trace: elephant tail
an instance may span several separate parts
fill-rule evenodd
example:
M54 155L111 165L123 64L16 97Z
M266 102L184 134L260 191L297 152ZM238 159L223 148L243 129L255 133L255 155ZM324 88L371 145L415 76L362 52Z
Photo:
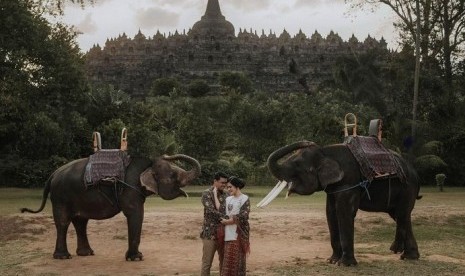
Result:
M45 187L43 192L42 201L41 205L39 209L35 211L28 208L22 208L20 209L21 213L27 212L30 213L37 213L41 212L44 208L45 207L48 196L48 195L50 191L51 180L53 175L51 176L50 176L46 183Z
M413 171L415 176L418 187L417 186L417 191L416 200L418 200L422 199L423 195L420 195L420 186L419 182L420 180L418 175L416 171Z

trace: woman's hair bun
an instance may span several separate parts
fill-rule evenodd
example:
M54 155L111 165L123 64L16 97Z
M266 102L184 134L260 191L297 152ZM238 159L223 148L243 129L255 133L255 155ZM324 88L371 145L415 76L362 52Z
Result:
M228 182L232 184L234 186L241 189L245 186L245 182L244 180L234 176L231 176L228 180Z

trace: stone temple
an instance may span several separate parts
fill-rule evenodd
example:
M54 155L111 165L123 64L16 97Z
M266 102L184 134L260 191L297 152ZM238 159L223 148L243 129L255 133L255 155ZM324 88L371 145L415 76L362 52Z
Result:
M86 54L86 69L89 80L95 85L110 84L136 98L143 98L148 95L153 81L159 78L177 78L181 83L188 84L193 80L204 79L217 92L219 85L218 75L222 72L243 72L252 80L255 88L263 91L276 92L311 91L323 82L332 78L332 68L337 58L346 55L360 54L374 48L387 49L387 45L383 37L379 42L369 36L361 43L354 35L347 41L343 41L337 33L331 31L325 38L316 31L309 37L301 31L293 37L285 30L278 36L270 31L267 35L263 29L259 35L256 31L240 29L236 36L235 27L222 14L218 0L209 0L204 14L187 33L175 31L167 36L158 32L150 38L139 32L132 39L124 34L107 40L103 48L98 45L91 48Z

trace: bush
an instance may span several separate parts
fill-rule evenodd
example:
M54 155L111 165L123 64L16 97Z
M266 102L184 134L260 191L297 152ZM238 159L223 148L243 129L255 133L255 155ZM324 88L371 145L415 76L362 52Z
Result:
M193 80L189 85L187 89L188 95L192 96L193 97L200 97L204 96L210 92L210 86L203 80Z
M443 175L442 173L440 174L436 174L435 179L436 179L436 183L439 188L439 189L442 193L446 177L444 173Z
M435 155L424 155L415 159L414 165L424 183L430 184L434 184L435 175L447 168L447 164L439 157Z
M244 73L232 72L222 72L219 77L220 84L224 87L232 89L242 94L247 94L253 92L254 90L252 82Z
M442 147L443 149L443 143L439 141L431 141L425 144L424 144L420 150L423 155L436 155L438 156L442 154L443 152Z
M179 90L181 89L181 85L178 80L171 78L159 78L161 79L156 79L153 83L151 89L151 94L154 96L169 96L172 91L175 90Z

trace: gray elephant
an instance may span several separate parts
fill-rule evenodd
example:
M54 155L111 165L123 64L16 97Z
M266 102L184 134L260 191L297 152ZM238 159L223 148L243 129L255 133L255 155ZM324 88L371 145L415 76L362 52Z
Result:
M363 185L364 179L361 173L360 166L346 144L339 144L321 147L312 142L302 141L281 148L273 152L268 159L268 167L273 176L288 184L288 194L296 193L302 195L310 195L318 191L325 191L327 195L326 206L326 213L333 253L327 260L331 263L336 263L349 266L358 264L354 255L354 219L358 210L377 212L387 212L396 223L395 239L390 248L395 253L402 253L401 259L418 259L420 255L412 229L411 216L416 200L420 198L418 178L414 169L400 156L394 155L405 175L405 180L401 181L399 177L393 177L373 180L369 185ZM278 162L284 158L282 163Z
M128 232L128 249L125 256L127 260L142 260L143 256L139 249L144 212L144 203L147 195L156 194L168 201L187 194L180 188L189 184L201 174L201 168L199 162L193 158L182 154L170 156L163 156L154 160L147 158L132 158L125 171L124 181L117 181L110 185L98 185L88 186L84 184L85 173L89 158L79 159L66 164L56 170L49 178L44 189L42 203L39 209L35 211L22 207L21 212L37 213L43 210L49 193L53 209L53 216L57 233L56 245L53 257L57 259L65 259L72 258L67 248L66 236L70 222L74 225L77 237L77 255L83 256L94 255L94 252L90 246L87 236L87 225L89 219L101 220L110 218L122 211L127 218ZM192 169L187 171L177 166L172 162L177 160L184 161L192 165Z

